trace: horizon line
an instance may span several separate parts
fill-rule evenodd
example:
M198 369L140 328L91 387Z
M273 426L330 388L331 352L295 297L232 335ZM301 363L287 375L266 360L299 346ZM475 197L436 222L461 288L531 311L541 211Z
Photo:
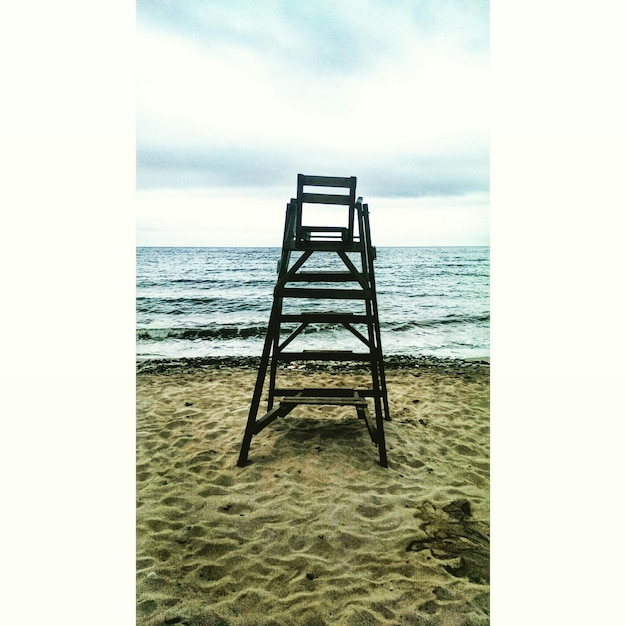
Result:
M277 248L279 249L283 246L277 245L135 245L136 248ZM445 248L490 247L490 244L442 244L420 245L395 245L380 244L373 246L380 248Z

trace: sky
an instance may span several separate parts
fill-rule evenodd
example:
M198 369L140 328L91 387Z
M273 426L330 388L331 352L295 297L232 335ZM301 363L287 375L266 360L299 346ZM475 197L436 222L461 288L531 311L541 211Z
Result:
M357 192L369 205L373 239L376 245L489 245L489 2L483 1L436 0L280 1L273 2L200 0L174 2L138 0L136 20L136 175L137 245L281 245L285 205L295 195L297 173L357 177Z

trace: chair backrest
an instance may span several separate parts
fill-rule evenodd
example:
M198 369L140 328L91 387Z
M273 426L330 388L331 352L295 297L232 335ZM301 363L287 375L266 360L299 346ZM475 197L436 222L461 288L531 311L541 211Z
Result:
M347 242L352 242L354 234L354 214L356 198L356 177L339 177L317 176L298 174L296 225L296 236L298 240L326 240L340 239ZM314 225L308 222L303 225L303 205L316 204L348 206L348 226ZM329 193L327 188L333 192L337 190L344 190L344 193ZM324 190L316 190L315 187L324 188Z

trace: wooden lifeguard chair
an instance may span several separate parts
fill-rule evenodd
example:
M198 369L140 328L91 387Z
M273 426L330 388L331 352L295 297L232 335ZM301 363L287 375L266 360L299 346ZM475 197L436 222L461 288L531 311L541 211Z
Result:
M375 249L371 243L368 205L356 196L356 178L298 175L297 196L287 204L284 234L272 309L245 431L237 465L242 466L246 463L252 438L277 418L286 416L298 405L354 405L358 417L363 419L373 442L378 448L380 466L387 467L383 419L390 420L381 340L374 272ZM350 388L276 388L277 364L303 361L357 361L369 363L371 374L371 387L362 389ZM339 324L349 331L366 347L366 351L340 350L312 350L288 351L288 346L311 324ZM336 205L348 208L348 226L315 226L303 224L303 208L311 204ZM283 306L285 299L303 299L320 301L362 301L363 312L327 310L317 302L313 312L284 313ZM315 253L337 253L341 261L342 271L302 271L303 267ZM257 419L268 370L269 376L267 412ZM375 410L373 418L370 409L370 402ZM283 329L289 334L281 340ZM357 288L343 288L350 283Z

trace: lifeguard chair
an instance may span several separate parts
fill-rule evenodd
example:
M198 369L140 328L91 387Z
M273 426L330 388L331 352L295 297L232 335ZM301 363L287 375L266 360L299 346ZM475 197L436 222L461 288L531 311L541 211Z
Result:
M287 204L284 234L272 309L238 462L239 467L246 464L252 438L279 417L285 417L298 405L354 406L358 417L364 420L372 441L378 448L380 465L387 468L387 460L383 422L390 419L382 349L374 273L375 248L371 244L368 205L356 196L356 177L330 177L298 174L297 197ZM371 386L367 388L308 388L300 389L276 387L278 364L307 361L367 362L371 373ZM340 324L363 344L367 350L288 350L289 345L311 324ZM314 225L303 223L304 212L310 209L310 205L322 205L347 208L347 226ZM308 271L302 269L315 253L336 253L341 261L341 271L316 270ZM362 301L363 312L323 310L322 301ZM282 305L289 299L315 300L315 311L285 313ZM267 385L267 412L257 419L263 391ZM265 384L269 369L269 385Z

